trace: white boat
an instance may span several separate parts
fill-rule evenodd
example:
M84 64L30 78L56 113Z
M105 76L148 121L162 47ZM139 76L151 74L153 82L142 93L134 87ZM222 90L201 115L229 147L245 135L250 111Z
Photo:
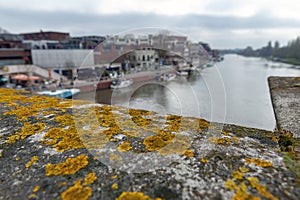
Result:
M176 74L164 74L160 76L160 80L165 81L170 81L176 78Z
M177 72L178 75L183 76L188 76L189 75L188 71L182 70L181 70Z
M75 95L79 93L80 93L80 89L72 88L74 89L59 89L51 91L45 91L37 92L37 94L49 96L53 97L66 98L70 98Z
M214 62L210 62L208 63L207 63L203 66L206 67L213 67L214 66Z
M116 79L118 80L114 80L110 86L112 89L124 88L129 86L132 85L133 81L130 79L122 79L124 80L120 79Z

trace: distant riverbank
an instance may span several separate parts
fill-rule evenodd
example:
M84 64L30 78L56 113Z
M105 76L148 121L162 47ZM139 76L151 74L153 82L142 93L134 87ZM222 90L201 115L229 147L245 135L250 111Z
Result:
M278 62L281 62L289 64L296 65L300 66L300 60L293 58L285 58L283 59L279 59Z

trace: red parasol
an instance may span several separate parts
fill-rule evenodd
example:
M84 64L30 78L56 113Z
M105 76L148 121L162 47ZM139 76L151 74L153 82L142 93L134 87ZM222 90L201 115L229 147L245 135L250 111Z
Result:
M40 77L36 76L28 76L24 74L20 74L13 76L12 79L24 81L33 80L40 80Z

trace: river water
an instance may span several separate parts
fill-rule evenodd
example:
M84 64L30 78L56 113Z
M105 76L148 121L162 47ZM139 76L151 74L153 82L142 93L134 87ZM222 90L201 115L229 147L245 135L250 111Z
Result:
M300 76L300 70L295 68L291 65L279 63L271 62L261 58L248 58L231 54L233 55L225 55L224 60L212 67L206 68L199 72L186 77L180 76L173 80L168 82L164 82L156 80L148 82L138 83L126 88L113 90L109 89L97 91L94 97L96 102L115 105L120 105L133 108L151 110L164 114L176 114L186 116L200 117L210 121L214 121L234 124L270 130L275 129L275 119L272 107L267 80L268 76Z

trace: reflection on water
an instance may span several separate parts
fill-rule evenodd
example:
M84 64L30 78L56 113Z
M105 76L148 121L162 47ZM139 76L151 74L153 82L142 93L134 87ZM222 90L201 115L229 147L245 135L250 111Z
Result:
M164 114L168 113L205 118L209 120L235 124L271 130L275 128L275 119L270 98L267 80L267 76L300 76L300 70L290 65L280 64L279 68L277 63L273 63L260 58L248 58L235 55L227 55L224 60L213 67L207 68L188 77L178 77L174 80L169 82L153 81L145 83L137 83L127 88L112 90L110 89L97 91L96 94L80 94L86 96L90 95L90 98L94 98L96 102L117 105L122 105L128 107L151 110Z

